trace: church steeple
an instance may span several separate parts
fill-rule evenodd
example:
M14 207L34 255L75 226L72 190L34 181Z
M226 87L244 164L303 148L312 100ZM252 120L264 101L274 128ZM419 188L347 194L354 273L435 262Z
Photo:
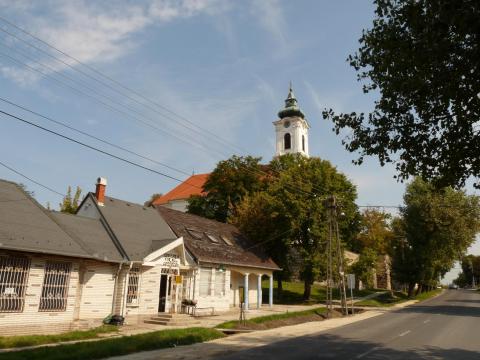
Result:
M279 120L274 122L276 134L276 156L292 153L299 153L309 157L308 142L308 133L309 125L304 114L299 107L290 81L289 91L285 103L285 107L278 112Z
M290 82L289 92L286 99L285 100L285 107L281 110L279 111L278 115L280 119L287 117L297 116L303 118L301 119L306 118L304 114L301 110L298 105L297 100L294 94L292 86L292 83Z

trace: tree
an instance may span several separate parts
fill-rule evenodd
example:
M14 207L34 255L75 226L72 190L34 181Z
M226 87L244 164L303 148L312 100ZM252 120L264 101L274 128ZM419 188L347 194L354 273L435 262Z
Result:
M419 284L419 291L435 285L442 276L451 269L455 261L461 258L471 244L475 241L475 237L480 229L480 202L478 196L466 195L464 191L455 190L450 187L440 189L436 189L434 185L419 178L415 178L407 187L404 197L404 207L400 210L401 218L396 220L392 226L395 233L393 265L393 275L397 281L408 284L409 296L413 293L415 284Z
M149 207L151 207L153 205L154 201L161 197L162 197L163 194L159 193L155 193L150 196L150 199L144 202L144 206Z
M354 242L351 246L351 250L360 253L359 261L352 265L352 270L357 277L367 287L373 287L373 279L377 265L377 260L380 255L385 255L390 253L391 244L394 236L389 223L391 216L384 212L373 209L367 209L361 214L360 221L360 225L358 234Z
M365 249L369 249L373 251L378 255L387 254L390 248L390 244L392 240L393 234L390 228L389 221L391 217L390 215L384 212L373 209L367 209L361 214L360 221L360 226L358 235L354 244L352 244L352 251L361 253Z
M259 191L263 186L262 178L266 175L261 170L259 163L261 159L250 156L242 157L234 156L229 159L219 162L214 170L209 176L203 188L206 195L200 195L192 196L188 201L188 212L222 222L226 222L230 214L234 212L237 205L247 194Z
M340 219L339 226L343 240L349 240L353 236L358 216L357 208L354 202L357 196L355 187L344 175L340 173L327 161L316 158L309 158L296 154L277 157L269 164L270 175L266 181L266 189L262 192L254 193L245 199L237 206L236 211L233 215L233 222L250 234L254 241L262 243L270 256L290 271L290 264L288 256L293 248L301 258L300 278L304 281L304 300L310 299L312 282L318 279L325 264L325 253L328 231L327 212L323 202L328 195L336 195L340 200L344 216ZM281 286L282 273L278 280Z
M324 111L323 118L332 120L337 134L343 129L351 129L351 135L342 141L348 151L361 153L354 163L361 164L365 156L377 156L382 166L389 162L395 163L399 179L404 180L411 176L420 176L434 183L438 187L448 186L462 187L470 176L478 178L480 174L480 124L480 70L478 60L480 56L480 2L475 0L417 0L376 0L376 16L371 29L364 30L360 40L360 49L347 59L358 73L358 80L364 82L363 89L364 93L380 94L373 111L368 114L346 113L337 114L331 109ZM480 188L480 182L474 185Z
M462 272L458 275L460 276L454 282L459 286L474 286L472 285L478 286L480 281L480 256L470 255L466 255L468 256L463 257L461 261Z
M72 199L72 191L71 186L68 186L67 193L63 200L59 205L60 209L61 212L75 214L78 208L81 194L82 190L77 185L77 187L74 195Z

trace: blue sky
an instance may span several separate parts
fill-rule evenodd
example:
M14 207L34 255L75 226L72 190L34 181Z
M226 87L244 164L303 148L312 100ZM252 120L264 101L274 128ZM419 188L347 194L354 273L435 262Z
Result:
M322 109L326 107L339 111L369 111L375 98L363 94L354 71L346 62L346 57L357 48L362 29L370 26L373 16L373 6L370 1L198 0L168 1L164 0L91 2L85 1L0 1L0 15L103 73L242 149L238 154L253 154L269 162L274 152L273 124L287 94L288 82L292 81L299 103L311 124L310 137L311 154L331 161L357 185L360 205L396 205L401 203L404 185L396 182L392 166L380 167L375 159L369 159L361 167L350 164L356 156L345 151L330 125L320 117ZM163 110L153 112L83 76L78 70L97 76L62 56L71 68L1 31L0 36L0 96L29 108L189 173L209 172L217 161L232 155L232 150L207 137L192 132L179 125L182 121ZM63 193L68 185L79 186L85 191L92 191L98 175L108 178L107 193L111 196L142 203L153 193L167 191L176 185L174 181L137 169L0 116L0 161ZM0 108L140 163L183 179L185 175L134 157L48 123L0 102ZM98 93L83 89L91 98L12 62L1 53L13 56L46 74L68 82L66 76L87 85ZM0 178L24 182L42 204L60 202L58 197L0 167ZM120 110L120 104L136 111L134 116L127 117L100 104L101 93L117 101L113 107ZM1 28L33 43L32 39L0 21ZM22 57L21 53L41 62L43 66ZM185 141L163 134L164 129ZM50 51L37 41L36 47ZM139 119L155 126L145 126Z

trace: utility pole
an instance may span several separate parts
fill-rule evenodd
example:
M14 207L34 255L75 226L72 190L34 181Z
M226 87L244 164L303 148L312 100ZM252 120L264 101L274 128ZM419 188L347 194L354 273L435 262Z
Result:
M343 252L339 235L338 218L338 205L335 196L331 195L325 202L328 212L328 217L329 233L327 245L327 305L328 315L329 317L333 309L333 296L334 276L339 278L339 288L342 312L344 315L348 315L346 290L345 281L345 274L343 264Z

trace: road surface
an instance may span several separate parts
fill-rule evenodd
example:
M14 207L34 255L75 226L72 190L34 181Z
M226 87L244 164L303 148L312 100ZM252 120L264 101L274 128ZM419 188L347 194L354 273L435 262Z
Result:
M329 331L278 342L268 345L231 353L230 355L219 358L224 360L285 359L291 360L310 359L397 359L407 360L428 359L449 359L456 360L471 359L480 360L480 292L465 290L448 290L442 295L418 304Z

